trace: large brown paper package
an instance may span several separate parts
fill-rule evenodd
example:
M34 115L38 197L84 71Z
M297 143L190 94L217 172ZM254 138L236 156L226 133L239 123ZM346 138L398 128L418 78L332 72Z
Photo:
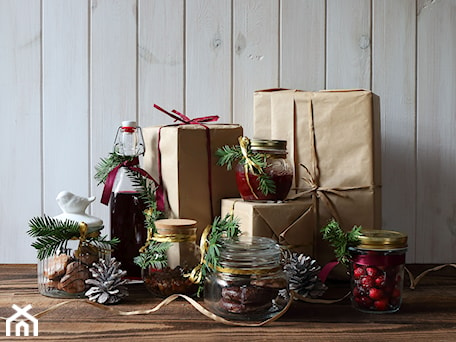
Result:
M312 197L317 207L317 221L315 229L318 234L315 256L320 263L325 263L335 256L328 242L322 240L319 231L334 216L345 230L349 230L355 225L360 225L367 229L381 229L381 197L380 132L378 100L370 91L360 90L348 90L311 92L281 89L272 89L254 92L254 138L280 139L287 140L290 161L295 164L294 192L306 197Z
M213 221L214 216L220 216L221 198L235 197L239 195L236 184L234 172L217 165L217 158L215 154L216 150L225 145L234 145L238 143L238 137L243 135L243 130L240 125L218 124L207 124L210 136L210 151L211 165L208 167L208 140L205 127L197 124L166 126L161 127L157 126L143 128L143 135L146 146L146 150L143 160L143 167L154 179L159 180L158 142L160 130L160 143L162 183L165 195L166 216L170 218L189 218L197 221L198 233L198 240L203 229ZM211 211L210 184L212 188L212 214Z
M315 216L312 205L312 199L300 199L279 203L271 203L248 201L244 201L241 199L222 199L222 216L232 212L234 217L239 220L239 227L242 233L248 236L261 236L271 238L275 240L280 244L291 249L291 251L312 255L314 248L314 238Z

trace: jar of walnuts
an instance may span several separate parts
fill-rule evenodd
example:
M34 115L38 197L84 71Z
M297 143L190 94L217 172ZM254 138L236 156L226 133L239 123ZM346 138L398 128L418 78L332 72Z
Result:
M111 250L105 249L87 242L80 242L77 247L71 248L71 242L77 243L75 241L68 241L65 248L60 249L59 252L48 257L38 261L37 269L38 273L38 287L41 294L49 297L64 298L85 298L85 292L88 288L85 281L93 276L89 269L93 263L97 262L101 259L106 259L110 257Z

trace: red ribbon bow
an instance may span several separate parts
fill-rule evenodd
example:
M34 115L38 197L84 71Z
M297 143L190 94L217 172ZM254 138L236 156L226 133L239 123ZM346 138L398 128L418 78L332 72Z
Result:
M210 207L212 219L214 216L213 200L212 189L211 164L212 164L211 157L211 151L210 134L209 127L204 124L204 123L217 121L220 117L216 115L202 117L191 119L185 115L175 110L169 112L156 104L154 104L154 107L174 119L175 122L180 121L176 125L196 124L201 126L205 128L207 140L206 150L207 150L209 178L208 176L208 184L210 200ZM162 177L161 166L161 156L160 145L161 129L163 126L159 128L158 139L158 161L159 183L161 188L163 183ZM172 125L166 125L169 126L174 126Z
M199 124L203 126L202 123L209 122L213 122L218 120L219 116L215 115L202 117L191 119L185 115L173 109L171 113L167 111L161 107L155 104L154 103L154 107L159 110L166 114L175 120L175 122L180 121L182 125L183 124Z
M123 162L118 165L112 170L109 173L106 180L102 195L101 202L106 205L108 204L112 190L118 170L122 167L126 167L132 171L137 172L143 176L153 181L156 186L156 193L155 193L157 205L157 210L164 211L164 204L163 189L161 185L151 176L144 170L138 167L139 163L138 157L134 157L132 160L128 160Z

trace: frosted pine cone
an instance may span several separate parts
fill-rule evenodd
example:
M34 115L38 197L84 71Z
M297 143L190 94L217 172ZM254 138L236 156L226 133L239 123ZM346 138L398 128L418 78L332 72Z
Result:
M87 279L85 283L92 286L85 294L91 302L92 301L102 304L114 304L120 301L123 297L128 296L128 291L125 285L127 280L121 278L126 275L126 271L122 271L120 268L120 263L115 258L111 258L108 262L103 259L93 265L90 269L94 279Z
M298 294L306 297L315 298L323 295L327 288L325 284L321 282L318 274L321 268L317 263L317 261L303 254L293 253L287 256L285 265L284 266L284 270L288 276L289 280L289 288Z

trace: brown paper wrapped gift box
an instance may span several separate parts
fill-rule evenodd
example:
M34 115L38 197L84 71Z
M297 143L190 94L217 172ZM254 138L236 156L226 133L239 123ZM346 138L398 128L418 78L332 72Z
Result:
M333 256L332 249L326 241L322 241L319 231L332 217L336 218L344 229L349 230L355 225L361 225L366 228L381 229L381 200L380 129L377 99L370 91L358 90L323 91L315 92L281 89L272 89L254 92L254 137L259 138L288 140L288 157L295 166L294 193L299 193L305 197L312 197L317 208L317 217L315 229L318 234L315 256L321 264L329 261Z
M309 255L313 254L315 218L312 205L312 200L307 198L279 203L251 202L240 199L222 199L222 215L233 212L235 218L239 219L240 228L243 234L250 236L262 236L274 239L282 245L288 247L293 251Z
M215 155L216 150L224 145L234 145L238 143L238 137L243 135L243 130L240 125L218 124L206 124L210 135L209 142L206 133L206 128L197 124L186 124L161 127L157 126L147 127L143 129L144 140L146 145L146 150L143 161L143 168L157 180L159 179L158 153L159 131L160 132L161 172L165 195L166 215L171 218L189 218L197 220L198 238L205 227L212 223L213 217L220 215L221 198L234 197L238 195L234 172L216 165L217 159ZM209 183L209 176L212 189L212 203L213 213L211 213L211 207ZM208 166L208 156L210 152L211 166ZM210 143L210 151L206 148Z

